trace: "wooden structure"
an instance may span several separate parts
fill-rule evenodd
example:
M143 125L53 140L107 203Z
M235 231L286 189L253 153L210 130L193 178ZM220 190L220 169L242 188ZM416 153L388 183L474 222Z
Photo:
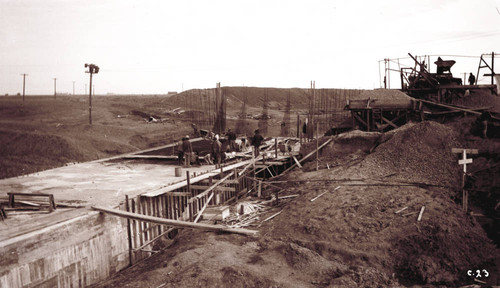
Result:
M369 99L349 100L346 107L351 112L353 128L368 131L377 131L382 132L393 129L405 124L409 120L410 112L415 110L416 102L410 99L393 99L389 100L375 99L367 98Z
M443 60L439 57L434 63L436 64L436 73L432 73L427 68L425 61L419 62L416 57L408 53L411 59L414 60L414 67L405 67L400 69L401 86L403 91L415 98L429 100L442 103L451 103L455 99L461 98L468 93L479 90L489 90L493 95L498 93L496 85L494 85L493 78L495 74L494 69L494 57L495 53L492 53L491 65L489 65L483 56L486 54L481 55L478 71L474 79L479 79L479 73L482 68L486 68L490 71L483 76L491 76L491 85L478 85L475 83L468 85L463 85L461 78L454 78L450 70L455 63L455 60Z
M171 238L175 236L179 227L190 227L201 219L205 209L213 210L223 205L227 205L237 200L251 191L257 191L258 184L262 179L276 176L287 170L293 163L292 156L285 153L278 153L276 147L270 145L266 150L262 151L260 156L253 160L241 161L204 174L193 177L188 177L183 181L130 198L126 196L125 203L119 207L125 214L120 215L115 211L104 211L103 207L96 207L99 211L111 213L115 215L127 218L127 232L129 240L130 265L155 253L155 243L163 237ZM204 227L191 227L219 231L231 232L243 234L250 234L254 232L226 230L212 225ZM137 215L144 215L151 218L143 218Z
M37 193L32 193L10 192L6 194L8 194L9 198L9 208L6 208L6 210L12 209L16 209L16 203L20 210L19 205L26 205L30 206L35 210L45 209L51 212L55 210L56 206L53 194Z

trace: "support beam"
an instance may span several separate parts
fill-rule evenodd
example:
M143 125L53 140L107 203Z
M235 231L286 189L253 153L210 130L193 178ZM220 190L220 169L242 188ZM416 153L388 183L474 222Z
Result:
M209 197L204 205L200 211L199 211L197 216L195 220L194 219L194 223L197 223L203 213L207 207L210 201L214 195L214 193L212 193Z
M308 158L316 153L316 149L308 154L303 158L299 160L299 162L303 162L304 161ZM328 144L332 141L332 138L330 138L317 148L318 151ZM294 164L287 169L281 174L283 174L294 168L296 166L297 166L295 162Z
M219 231L239 234L246 235L255 235L258 231L239 228L231 228L219 225L214 225L174 220L167 219L146 215L128 212L123 211L121 210L108 208L100 206L92 206L91 208L98 211L121 217L131 219L170 226L188 228L193 228L211 231Z
M206 195L211 191L213 190L219 185L225 181L232 176L233 176L233 172L232 172L228 174L228 175L221 179L213 185L203 192L193 197L188 200L188 203L191 203L197 200L198 199L200 199Z

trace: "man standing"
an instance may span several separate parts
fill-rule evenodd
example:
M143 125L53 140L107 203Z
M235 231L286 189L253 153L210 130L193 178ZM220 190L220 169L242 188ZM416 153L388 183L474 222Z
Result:
M236 134L229 128L227 133L226 134L227 138L229 142L229 148L231 152L236 151L236 146L235 142L236 138Z
M177 149L178 161L178 165L183 165L184 152L183 151L183 143L185 139L184 136L177 144Z
M184 166L186 167L190 167L192 150L192 146L190 141L189 140L189 135L186 135L182 144L182 150L184 154Z
M474 85L476 80L474 75L471 73L470 74L468 79L469 85Z
M212 143L212 155L214 159L214 163L216 166L216 168L218 168L221 162L222 150L222 144L219 140L219 136L217 135L215 135L214 140Z
M262 142L264 139L262 135L261 136L259 129L255 130L255 133L252 139L252 144L254 148L254 153L255 157L258 157L259 155L260 150L259 148L262 143Z

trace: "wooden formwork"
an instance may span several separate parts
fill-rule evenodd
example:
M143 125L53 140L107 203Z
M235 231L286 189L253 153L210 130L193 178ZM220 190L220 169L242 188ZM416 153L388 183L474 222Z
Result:
M243 175L254 172L252 170L246 171L240 175L237 168L232 171L226 171L199 182L194 185L189 184L180 188L152 197L138 196L131 199L126 198L125 210L129 212L158 217L168 219L193 222L197 218L204 207L211 205L221 205L238 199L239 195L246 193L251 183ZM176 228L166 226L137 220L128 219L128 228L131 264L148 257L154 253L154 243L164 236L171 237L175 234Z

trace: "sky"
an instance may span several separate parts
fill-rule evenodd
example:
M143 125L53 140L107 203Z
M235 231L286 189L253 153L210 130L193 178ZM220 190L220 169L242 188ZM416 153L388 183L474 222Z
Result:
M313 79L317 88L338 88L369 89L380 88L384 70L383 59L402 59L391 62L390 67L397 69L402 65L412 65L407 55L448 55L473 57L441 57L445 60L452 59L458 62L451 70L456 77L463 77L462 73L477 72L481 53L500 52L500 0L410 0L329 0L289 1L263 0L244 1L228 0L189 0L179 1L157 0L139 1L127 0L0 0L0 95L22 93L23 81L22 74L26 73L26 95L54 94L54 83L58 93L68 93L85 94L89 79L84 63L97 64L101 70L92 78L96 94L160 94L197 88L214 88L217 82L224 86L291 87L308 88ZM391 88L399 88L399 75L395 72L390 75ZM488 79L480 77L481 81L488 85Z

